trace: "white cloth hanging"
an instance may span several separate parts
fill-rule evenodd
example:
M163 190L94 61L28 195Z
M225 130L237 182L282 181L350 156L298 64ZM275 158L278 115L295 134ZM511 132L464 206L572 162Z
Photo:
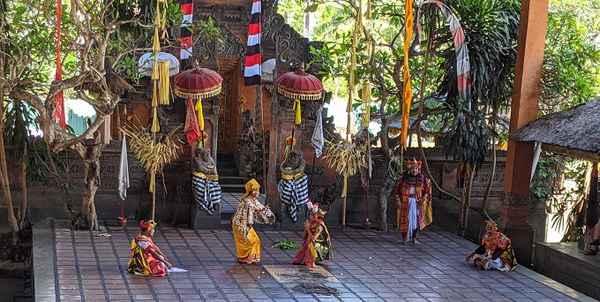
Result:
M123 136L122 145L120 158L119 179L119 185L118 189L120 198L125 201L127 194L127 189L129 188L130 184L128 166L127 146L126 143L126 135Z
M316 111L317 117L316 123L315 125L311 140L313 146L315 150L315 155L317 158L321 157L323 151L324 141L323 129L322 118L322 114L323 106L322 106Z

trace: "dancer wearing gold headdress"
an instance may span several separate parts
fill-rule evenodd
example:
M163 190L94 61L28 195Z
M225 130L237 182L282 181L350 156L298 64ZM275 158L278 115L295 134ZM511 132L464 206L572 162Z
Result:
M410 241L414 244L418 232L427 226L432 223L432 217L431 202L432 192L430 180L426 176L421 173L421 161L414 159L407 161L407 171L400 180L396 190L396 197L399 220L399 227L405 242Z
M259 202L258 200L260 185L254 178L246 183L245 188L245 193L241 198L240 203L232 220L232 226L235 243L236 245L237 259L239 263L247 264L251 264L260 262L261 252L261 241L253 227L254 223L270 224L274 223L275 217L270 209Z
M486 233L482 239L481 246L477 248L474 252L467 256L467 262L471 263L475 266L485 270L513 271L517 265L516 257L509 238L506 235L499 231L496 223L490 220L486 222Z
M166 257L159 248L153 241L153 235L155 231L156 223L152 220L145 222L143 219L139 224L141 231L131 242L130 247L130 259L128 265L128 272L132 274L157 277L163 277L167 275L169 269L172 265L168 262Z

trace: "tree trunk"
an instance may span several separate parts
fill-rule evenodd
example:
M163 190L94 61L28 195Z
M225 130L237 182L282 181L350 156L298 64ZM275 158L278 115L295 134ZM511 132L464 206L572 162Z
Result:
M87 140L85 145L81 144L77 145L76 149L84 162L85 172L85 191L82 199L80 220L80 227L92 230L98 230L99 228L95 204L95 196L100 184L100 158L103 146L100 142L98 135L95 140Z
M86 224L90 230L98 230L97 215L95 205L95 196L99 186L100 176L100 162L98 158L93 160L85 160L85 173L86 177L85 184L86 191L84 192L83 197L81 208L81 214Z
M379 192L380 217L380 227L382 231L387 232L388 230L387 215L388 203L396 182L396 180L389 176L386 176L385 181Z
M470 213L470 209L471 195L472 187L476 170L475 167L471 168L469 167L467 170L467 183L464 184L463 195L463 200L461 214L460 219L461 235L464 237L466 234L468 226L468 222Z
M19 212L19 227L22 228L24 227L25 221L28 214L29 207L28 202L28 195L27 172L27 160L26 162L27 155L27 151L26 151L23 159L20 164L19 183L21 191L22 196Z

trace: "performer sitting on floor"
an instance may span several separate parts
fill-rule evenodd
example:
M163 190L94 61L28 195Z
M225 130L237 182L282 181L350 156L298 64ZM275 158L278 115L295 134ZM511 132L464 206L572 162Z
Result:
M244 264L251 264L260 262L261 250L261 241L253 227L254 223L271 224L275 222L275 216L269 208L260 203L258 199L260 186L256 180L252 179L246 183L245 188L246 193L242 196L237 210L232 219L232 225L234 238L236 246L237 258L238 262Z
M166 257L159 248L153 241L153 235L155 231L156 223L152 220L146 222L142 220L139 225L142 231L131 241L130 248L130 258L128 266L128 272L132 274L157 277L163 277L167 275L168 269L173 266L168 262Z
M467 262L472 263L477 267L486 270L495 269L501 271L510 271L516 269L517 263L514 251L511 245L511 241L508 237L498 230L496 223L492 221L486 221L486 233L483 238L481 246L466 258Z
M316 264L319 264L330 257L331 243L329 233L324 221L326 210L320 209L318 204L313 205L309 203L308 211L311 211L311 216L305 221L304 228L304 242L302 247L294 258L292 264L304 264L310 268L314 268Z
M396 192L397 210L397 216L399 216L400 231L404 238L404 242L410 241L415 244L418 231L422 230L432 222L431 199L431 184L429 179L421 173L421 162L415 159L407 160L407 172L401 178L397 186Z

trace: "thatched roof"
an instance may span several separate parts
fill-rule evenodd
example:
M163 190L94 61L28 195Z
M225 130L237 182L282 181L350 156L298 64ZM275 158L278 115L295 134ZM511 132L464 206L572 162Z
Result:
M545 148L551 151L557 152L580 158L596 160L600 159L600 96L594 100L578 106L566 111L549 114L536 120L517 130L511 137L518 141L541 142Z

